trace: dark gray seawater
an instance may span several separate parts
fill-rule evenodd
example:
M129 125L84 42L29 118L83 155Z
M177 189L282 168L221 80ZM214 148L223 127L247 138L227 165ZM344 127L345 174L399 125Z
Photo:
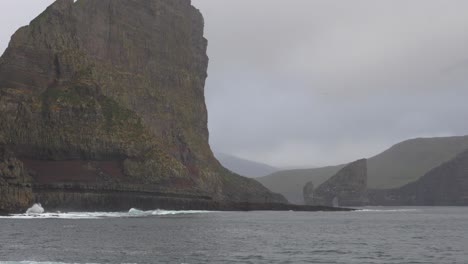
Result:
M357 212L192 212L161 212L106 214L73 214L47 215L41 218L24 219L20 216L0 219L0 263L190 263L387 263L468 263L468 208L452 207L428 207L424 208L378 208Z

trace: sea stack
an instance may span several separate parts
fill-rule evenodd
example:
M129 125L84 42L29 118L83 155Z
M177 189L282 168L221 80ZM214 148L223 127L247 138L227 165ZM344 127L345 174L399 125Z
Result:
M361 206L367 204L367 159L362 159L349 164L328 180L315 189L314 188L312 183L308 183L305 185L303 190L304 202L308 205L339 206Z
M27 26L20 28L12 37L8 48L0 59L0 154L0 211L18 211L40 201L46 209L61 209L126 210L137 205L141 208L200 209L228 208L233 203L252 204L288 203L281 195L274 194L257 182L234 174L223 168L214 157L208 143L207 114L204 98L204 88L208 64L207 41L203 36L204 21L200 12L192 6L190 0L147 0L143 1L111 0L57 0Z

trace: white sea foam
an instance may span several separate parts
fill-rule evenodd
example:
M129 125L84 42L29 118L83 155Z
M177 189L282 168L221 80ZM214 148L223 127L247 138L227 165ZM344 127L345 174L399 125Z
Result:
M27 261L0 261L0 264L78 264L76 263L72 263L54 262L45 262ZM93 264L91 263L86 263L89 264Z
M28 261L0 261L0 264L99 264L97 263L73 263L55 262L46 262ZM122 263L125 264L136 264L134 263Z
M131 216L160 216L169 215L188 214L192 214L207 213L211 211L192 210L178 211L164 210L156 209L158 210L144 211L137 209L133 208L129 210L128 215Z
M0 264L99 264L97 263L73 263L55 262L45 262L27 261L0 261ZM135 263L121 263L124 264L137 264Z
M8 216L0 217L4 219L96 219L119 218L131 218L140 217L163 216L174 215L195 214L208 213L212 211L180 211L160 210L144 211L133 208L126 212L73 212L63 213L59 212L55 213L29 214L17 214Z
M0 264L100 264L98 263L74 263L56 262L46 262L28 261L0 261ZM124 264L137 264L135 263L121 263Z
M0 264L79 264L77 263L72 263L54 262L45 262L27 261L0 261ZM88 264L96 264L94 263L85 263Z
M35 261L0 261L0 264L100 264L98 263L87 263L69 262L71 263L60 262L42 261L43 262ZM124 264L137 264L135 263L121 263Z
M45 210L44 209L40 203L37 203L35 204L31 207L28 209L27 208L26 214L29 215L36 215L44 213Z

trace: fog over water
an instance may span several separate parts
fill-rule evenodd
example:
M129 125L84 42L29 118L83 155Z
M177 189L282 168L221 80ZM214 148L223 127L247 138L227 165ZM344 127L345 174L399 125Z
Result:
M374 155L397 142L414 137L462 135L468 134L468 105L465 100L468 96L468 1L456 0L373 1L367 0L340 1L335 0L192 0L193 4L205 14L205 34L209 41L210 64L206 92L212 146L214 150L270 164L277 167L312 166L336 164ZM0 1L0 51L4 50L12 33L19 27L26 24L53 1L49 0Z

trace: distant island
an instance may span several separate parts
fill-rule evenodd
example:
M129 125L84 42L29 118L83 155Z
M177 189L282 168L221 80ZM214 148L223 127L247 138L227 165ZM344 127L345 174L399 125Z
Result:
M312 195L318 188L322 190L333 188L342 190L350 187L353 192L362 194L359 199L352 202L348 199L339 204L356 206L367 205L468 205L467 197L468 191L467 183L468 179L468 172L463 168L468 165L468 160L463 159L468 149L468 136L461 136L457 137L423 138L408 140L395 145L382 153L367 160L367 167L360 166L358 170L347 174L348 178L338 177L344 169L357 168L354 163L329 167L299 170L282 171L256 179L272 190L285 195L291 202L301 204L332 204L329 199L321 203Z
M417 180L398 188L386 189L372 189L368 188L367 179L367 160L360 160L349 164L328 180L315 189L312 182L306 184L303 190L304 200L307 205L350 206L468 206L468 151L465 151L454 158L433 169Z

